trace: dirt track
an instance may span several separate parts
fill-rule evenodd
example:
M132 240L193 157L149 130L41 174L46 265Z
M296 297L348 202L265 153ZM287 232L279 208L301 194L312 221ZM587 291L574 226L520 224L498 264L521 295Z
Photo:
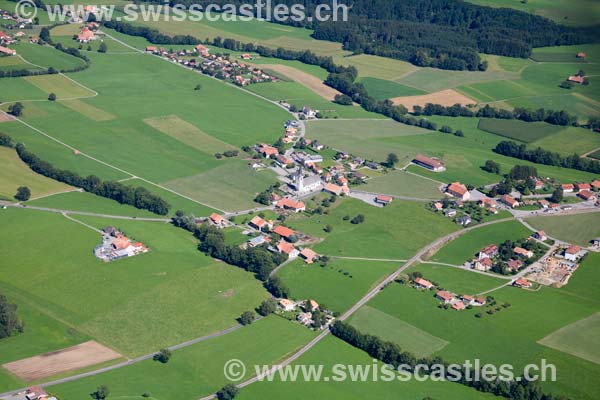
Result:
M12 121L13 119L10 115L0 112L0 123L5 122Z
M310 74L293 67L279 64L263 64L254 66L264 69L271 70L303 85L319 95L320 96L330 101L334 99L335 95L340 94L340 92L324 84L322 80Z
M402 104L411 112L416 104L423 107L426 103L439 104L445 106L451 106L458 103L462 105L477 104L474 100L452 89L444 90L424 95L398 97L391 99L396 105Z
M15 375L27 381L37 380L57 374L75 370L107 361L122 357L122 355L94 341L90 341L71 347L5 364L2 366Z

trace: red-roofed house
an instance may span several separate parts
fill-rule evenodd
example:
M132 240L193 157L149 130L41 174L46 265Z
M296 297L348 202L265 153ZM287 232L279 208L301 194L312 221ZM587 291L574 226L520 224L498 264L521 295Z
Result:
M514 253L520 257L529 258L533 257L534 253L532 251L519 247L515 247L513 250Z
M438 291L436 294L436 298L443 302L445 304L447 304L455 300L455 295L447 291Z
M519 206L519 202L515 199L509 195L503 195L500 200L503 203L507 205L512 208L520 207Z
M533 237L538 240L543 241L547 240L547 237L544 231L538 231L533 234Z
M564 193L569 193L574 191L574 185L572 184L562 184L561 187L562 188Z
M277 245L277 248L280 253L287 254L289 258L294 258L298 257L299 253L299 251L295 248L293 244L286 242L282 238Z
M434 285L429 281L419 277L417 277L414 281L417 287L427 289L431 289Z
M515 286L522 288L530 288L532 285L533 284L526 279L524 278L520 278L516 280L515 280L513 284Z
M209 216L209 220L216 226L221 227L225 225L225 219L221 216L219 214L213 213Z
M385 206L389 204L393 201L393 197L386 195L379 195L375 198L375 202L379 204L381 204Z
M271 156L272 155L278 155L279 153L279 151L275 147L267 145L268 144L262 144L259 149L259 151L263 156L267 158Z
M585 201L595 201L596 199L596 195L592 192L589 190L583 190L578 193L578 196L584 200Z
M570 76L568 77L568 81L573 82L579 84L583 84L585 80L585 78L581 76L576 75L574 76Z
M436 159L425 156L421 154L419 154L411 161L415 164L435 172L440 172L445 171L445 167L443 163Z
M291 229L281 225L277 225L273 230L273 234L274 233L284 238L289 239L295 232Z
M586 57L586 53L582 52L578 52L576 56L578 58L580 58L585 59Z
M195 46L195 50L200 54L205 56L208 55L209 51L210 50L201 44L197 44L199 45Z
M565 259L569 260L570 261L575 261L579 258L581 250L582 250L580 246L575 245L571 245L565 250L564 255Z
M87 43L94 39L95 39L95 35L93 31L91 31L87 26L82 29L82 31L78 34L77 39L80 43Z
M0 47L0 54L4 54L10 56L12 56L17 54L16 50L8 48L1 46Z
M267 221L262 218L258 216L254 216L249 223L250 226L256 229L261 230L264 228L268 229L272 229L273 225L272 221Z
M311 265L314 261L314 260L318 258L318 254L311 249L309 248L304 248L300 253L300 255L304 258L306 263Z
M498 255L498 247L494 244L490 244L486 246L481 250L480 251L478 257L480 260L486 258L492 258Z
M458 182L454 182L449 185L446 190L447 194L460 199L464 201L468 200L470 198L470 194L466 186Z
M341 186L334 184L330 183L326 183L324 187L324 191L328 192L335 195L340 195L345 194L347 195L350 191L348 187L346 186Z
M491 258L482 258L484 259L476 260L474 264L474 269L476 270L488 272L493 266L493 262Z
M591 184L592 187L596 190L600 190L600 180L594 180Z
M457 311L464 310L466 307L464 303L462 302L454 302L456 303L452 304L452 309L457 310Z
M293 211L297 213L298 212L305 211L306 207L304 203L303 202L294 200L290 198L285 198L280 200L276 203L276 207Z
M578 191L586 190L590 190L591 189L591 185L588 183L577 183L575 186Z
M514 259L512 259L506 262L508 269L514 271L518 271L524 265L522 261L520 260Z

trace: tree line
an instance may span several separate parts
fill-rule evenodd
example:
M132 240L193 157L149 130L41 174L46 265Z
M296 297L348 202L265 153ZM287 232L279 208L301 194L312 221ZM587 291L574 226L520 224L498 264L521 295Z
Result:
M387 0L354 0L348 14L348 21L339 20L319 21L315 9L323 2L319 0L305 0L303 4L308 18L301 20L284 20L271 22L313 29L312 38L342 43L344 49L357 53L364 53L405 60L419 66L453 70L485 70L488 62L482 61L478 53L484 53L523 58L530 56L532 48L537 47L598 42L598 27L582 28L568 27L554 23L548 19L513 9L485 7L458 0L405 0L401 2L391 2ZM169 4L188 6L198 4L206 7L209 3L242 5L245 0L171 0ZM278 4L294 5L297 0L281 0L271 4L272 11Z
M529 161L540 164L555 166L594 173L600 173L600 161L587 158L583 158L576 154L564 156L556 152L549 151L539 147L532 149L527 149L526 144L519 144L513 141L500 141L492 151L502 155Z
M35 154L27 150L23 144L19 142L16 146L17 153L23 162L24 162L35 172L55 180L74 186L81 188L93 194L111 199L123 204L131 205L139 209L144 209L159 215L164 215L168 214L170 205L160 197L153 194L145 188L129 186L115 181L104 181L93 174L83 178L74 172L56 168L50 163L42 160Z
M22 322L19 318L17 312L17 305L8 302L8 299L4 295L0 294L0 339L8 337L18 332L24 332L24 326Z
M461 375L457 380L457 375L447 368L449 364L440 357L427 357L419 359L410 352L404 351L395 343L383 340L379 337L362 333L352 326L337 319L330 328L332 334L353 346L365 351L372 357L392 366L396 369L400 366L409 366L410 371L414 371L415 366L419 364L428 365L429 371L420 370L421 373L430 373L435 370L434 365L444 365L443 377L447 379L473 388L479 391L517 400L542 400L565 399L551 394L543 393L540 387L535 382L530 382L525 379L508 381L500 380L489 381L485 379L475 380L466 378L466 367L462 366L458 371ZM472 369L470 376L474 376Z
M279 253L271 252L264 246L243 249L237 246L227 244L223 232L217 228L207 223L198 225L193 215L187 215L182 211L177 211L172 220L173 225L177 226L192 232L199 241L198 249L202 252L214 258L219 259L227 263L241 268L247 271L255 274L256 278L263 282L266 289L275 297L289 297L289 290L281 281L278 277L270 277L271 272L280 264L286 260L287 256Z

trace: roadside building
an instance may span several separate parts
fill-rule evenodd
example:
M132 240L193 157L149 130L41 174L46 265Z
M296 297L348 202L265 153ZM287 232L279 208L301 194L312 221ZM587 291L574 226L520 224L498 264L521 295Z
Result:
M465 201L470 199L470 194L466 186L462 184L459 182L454 182L447 186L446 193L454 197L462 200Z

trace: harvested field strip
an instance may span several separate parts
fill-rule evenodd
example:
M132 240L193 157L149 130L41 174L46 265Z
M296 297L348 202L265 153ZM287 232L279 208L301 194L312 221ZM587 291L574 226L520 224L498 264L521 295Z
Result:
M89 341L78 345L52 352L4 364L3 367L15 375L24 380L31 381L87 367L96 364L120 358L121 354L94 341Z
M552 348L595 363L600 365L600 312L593 315L561 328L540 340L538 343Z
M96 93L79 85L62 75L55 74L57 75L49 75L31 76L22 78L47 93L55 93L58 99L85 97L92 97L96 95Z
M106 121L111 120L116 118L116 116L103 110L86 103L84 101L75 99L76 100L67 100L61 101L61 104L72 110L81 114L95 121Z
M161 132L174 138L185 144L204 152L208 154L216 153L220 153L226 150L231 150L238 149L234 146L224 142L204 132L195 126L175 115L143 119L145 123Z
M440 104L444 106L451 106L458 103L462 105L476 104L476 101L452 89L448 89L428 94L416 96L406 96L393 98L391 99L396 105L401 104L408 108L411 112L414 106L423 106L427 103Z
M256 65L256 67L269 69L285 76L292 80L301 84L327 100L333 100L336 94L340 94L340 92L324 84L322 80L306 72L300 70L296 68L285 65L277 64L269 64L267 65Z

